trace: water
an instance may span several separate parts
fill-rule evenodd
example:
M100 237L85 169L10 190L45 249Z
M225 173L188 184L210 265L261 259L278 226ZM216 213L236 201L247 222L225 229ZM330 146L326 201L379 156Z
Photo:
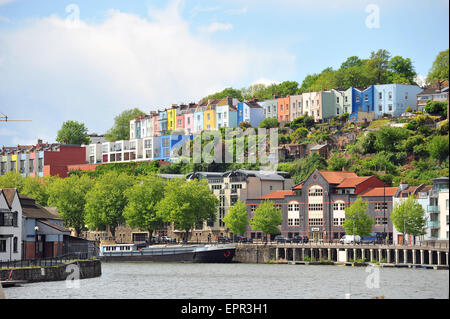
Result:
M134 298L139 299L292 299L310 299L321 298L344 299L349 291L352 298L371 298L383 296L390 299L397 298L419 299L434 298L448 298L449 284L449 272L445 270L436 270L393 268L356 267L313 265L259 264L194 264L172 263L102 263L102 277L79 280L79 288L68 288L66 281L58 282L36 283L5 289L6 298L15 299L45 299L60 298L89 299L93 298L120 299Z

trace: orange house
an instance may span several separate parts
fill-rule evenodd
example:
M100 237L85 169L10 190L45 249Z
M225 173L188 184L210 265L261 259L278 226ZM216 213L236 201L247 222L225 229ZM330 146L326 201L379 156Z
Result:
M278 113L278 120L280 123L284 123L289 121L290 117L290 96L285 96L287 97L279 98L277 99Z

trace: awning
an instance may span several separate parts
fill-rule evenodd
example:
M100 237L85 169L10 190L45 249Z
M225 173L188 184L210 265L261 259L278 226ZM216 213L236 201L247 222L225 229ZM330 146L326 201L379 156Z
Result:
M39 228L37 232L38 235L70 235L71 231L65 228L53 223L47 221L41 220L37 220L37 223L36 223Z

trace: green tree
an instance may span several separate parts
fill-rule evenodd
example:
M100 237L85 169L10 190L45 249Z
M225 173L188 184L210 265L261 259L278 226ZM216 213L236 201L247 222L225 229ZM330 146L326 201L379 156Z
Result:
M221 220L225 223L225 227L229 228L233 234L242 234L246 232L247 226L249 224L248 215L246 207L246 204L238 200L230 209L226 216Z
M105 135L105 137L108 141L127 140L130 138L130 122L131 120L140 116L144 115L146 114L137 108L133 109L126 110L122 112L122 113L115 117L113 126Z
M16 188L19 193L21 193L22 192L24 179L21 174L16 172L17 171L12 171L8 172L4 175L0 176L0 189L3 188Z
M372 52L369 60L367 61L368 73L369 74L374 77L375 83L379 83L381 84L386 82L386 75L387 77L386 71L388 71L390 54L387 50L381 49L376 52Z
M387 81L390 83L405 83L414 84L414 79L417 74L414 69L414 67L410 58L404 58L400 56L395 56L389 60L388 67L388 76Z
M430 114L435 115L447 117L447 102L433 101L431 101L431 100L427 102L425 106L425 111Z
M69 120L63 123L61 128L57 134L56 141L63 144L75 144L73 145L90 144L90 139L88 135L88 130L85 126L84 123L80 123L76 121Z
M187 181L177 178L168 181L165 188L164 198L157 204L157 214L166 222L173 222L175 229L185 230L185 240L188 241L190 231L195 225L206 220L210 222L215 221L218 202L217 198L211 193L206 180L197 180Z
M363 62L359 57L355 56L350 56L345 62L341 64L341 69L346 69L352 67L359 67L363 65Z
M438 136L434 136L428 144L428 150L432 158L436 159L437 160L441 163L446 159L448 158L449 154L449 135L445 136L437 135Z
M275 118L264 118L260 123L259 127L262 128L267 128L265 129L273 128L277 128L279 125L279 123L277 119Z
M157 213L157 205L164 196L164 192L165 182L162 178L152 176L148 177L141 177L139 181L130 188L125 191L125 196L128 202L123 213L125 220L128 226L142 230L149 231L149 238L151 238L154 230L162 226L163 222L162 218Z
M301 127L297 129L292 133L290 135L291 141L294 143L298 143L305 139L306 138L308 134L308 130L304 127Z
M368 206L366 202L363 202L361 197L358 197L357 200L345 209L345 221L343 226L347 234L352 235L367 236L371 231L375 220L366 213Z
M274 206L274 202L267 200L265 202L257 207L252 218L251 218L249 223L253 230L255 231L259 230L271 235L280 234L280 230L279 227L283 221L283 217L280 208Z
M414 236L418 236L426 234L426 221L425 212L421 205L418 202L413 195L410 195L407 200L400 203L396 203L392 211L391 215L391 219L395 228L399 231L401 231L404 235L409 234Z
M69 227L74 228L78 236L85 225L85 215L86 195L95 183L93 179L85 175L80 177L73 175L66 178L56 178L48 187L48 206L56 206L60 215L63 218L65 227Z
M350 165L350 161L348 161L344 155L339 153L333 153L329 159L327 163L328 163L328 169L331 171L341 171L346 168Z
M433 82L437 80L443 81L444 80L449 80L449 49L446 50L441 52L437 55L437 56L428 75L427 79L429 82Z
M61 178L50 176L39 177L28 177L23 180L23 185L22 194L23 194L32 198L39 204L43 206L51 206L48 201L50 194L50 187L54 181L58 180Z
M94 229L102 228L108 226L113 237L115 236L115 230L117 226L124 223L123 211L127 204L127 199L124 194L125 190L132 186L134 181L134 177L123 173L119 174L115 172L108 172L98 178L93 186L86 195L86 207L85 205L86 216L85 221L89 228Z

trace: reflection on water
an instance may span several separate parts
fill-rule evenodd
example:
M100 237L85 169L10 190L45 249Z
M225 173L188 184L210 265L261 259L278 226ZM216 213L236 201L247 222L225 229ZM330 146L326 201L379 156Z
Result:
M449 284L449 272L444 270L409 269L399 268L377 268L312 265L240 264L193 264L171 263L102 263L102 277L97 278L81 280L78 288L68 288L65 281L28 284L21 287L7 288L5 292L7 298L31 298L35 299L60 298L95 298L118 299L132 298L143 299L187 299L280 299L284 298L293 299L332 298L343 299L350 291L352 298L372 298L382 296L386 298L448 298Z

